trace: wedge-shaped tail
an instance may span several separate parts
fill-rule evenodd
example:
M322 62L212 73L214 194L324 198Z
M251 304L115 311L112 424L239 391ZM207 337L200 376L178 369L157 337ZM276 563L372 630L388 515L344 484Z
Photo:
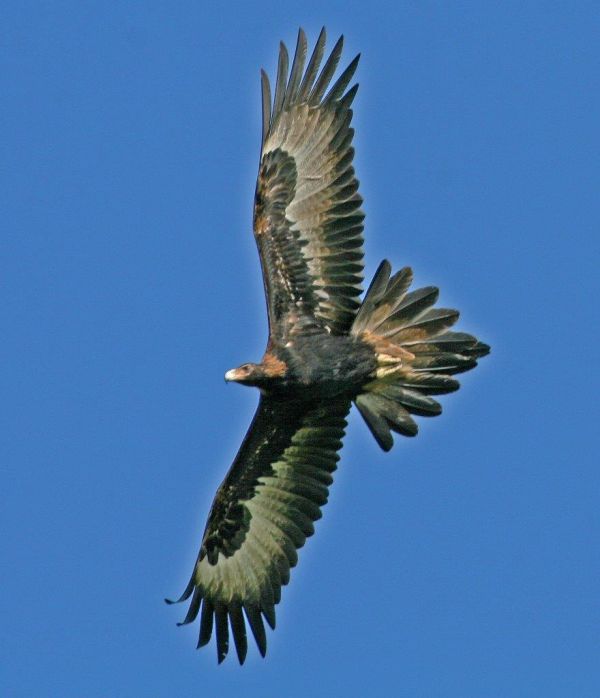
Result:
M441 405L430 396L456 391L460 386L453 375L470 369L477 365L477 359L489 353L490 347L467 333L449 331L460 315L457 310L433 307L439 295L437 287L427 287L408 292L412 279L412 270L407 266L392 276L390 263L385 259L380 265L352 325L351 333L370 344L376 352L378 365L376 378L365 386L363 391L354 401L380 447L387 451L393 446L392 431L408 436L415 436L419 428L411 415L432 416L441 414Z

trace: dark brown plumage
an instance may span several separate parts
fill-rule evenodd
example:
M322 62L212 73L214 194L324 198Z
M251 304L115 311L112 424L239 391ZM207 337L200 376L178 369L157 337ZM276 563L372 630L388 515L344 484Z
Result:
M439 293L433 286L409 292L413 272L406 267L392 276L388 261L381 264L361 304L363 212L353 165L351 107L358 85L348 88L358 64L358 55L330 88L344 44L341 37L321 70L326 36L323 29L305 70L307 42L301 29L291 70L285 45L281 44L274 98L266 74L262 73L263 121L262 146L255 198L254 231L262 268L269 322L269 340L261 364L246 364L227 372L225 378L261 389L258 409L240 449L213 502L192 576L180 600L192 599L184 623L192 622L200 614L199 647L207 644L215 630L219 663L227 656L230 629L241 664L247 653L246 621L263 656L267 648L263 620L275 628L275 607L304 543L327 500L351 404L355 403L379 445L386 451L393 447L392 431L409 436L417 434L417 426L411 415L436 416L442 409L433 396L459 389L453 374L470 369L490 349L469 334L448 331L458 318L458 311L433 307Z

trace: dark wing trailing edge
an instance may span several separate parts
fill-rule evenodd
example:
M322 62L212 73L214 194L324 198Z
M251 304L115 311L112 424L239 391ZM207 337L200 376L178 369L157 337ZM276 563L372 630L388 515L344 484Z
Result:
M327 502L328 491L339 456L350 401L344 398L323 403L283 401L261 397L256 414L231 468L217 492L209 515L198 558L190 581L179 601L192 598L184 624L194 621L202 605L198 648L208 643L215 627L219 663L225 658L229 647L229 626L232 632L240 664L244 662L247 649L245 615L262 656L266 654L266 638L263 617L271 627L275 627L275 605L280 601L281 587L289 582L290 569L297 563L297 550L313 532L313 522L321 516L320 508Z
M333 86L328 88L342 53L343 37L339 39L319 74L325 43L325 32L323 28L307 67L304 71L307 48L305 33L300 29L292 67L288 77L288 54L285 45L281 43L274 97L272 101L269 81L263 70L262 77L263 132L260 164L255 196L254 229L262 266L271 335L284 340L295 333L327 330L334 334L347 333L359 304L363 267L362 236L364 215L360 209L362 203L352 163L354 151L352 147L351 105L359 85L347 89L357 67L359 55L348 65Z

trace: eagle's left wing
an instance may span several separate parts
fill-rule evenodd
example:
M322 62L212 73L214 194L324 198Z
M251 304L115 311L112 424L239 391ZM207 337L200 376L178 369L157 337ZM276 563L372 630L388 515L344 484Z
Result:
M190 582L179 601L192 597L190 606L183 623L193 622L202 607L198 647L208 644L215 624L219 664L225 658L229 645L229 624L233 634L239 661L243 664L247 649L245 614L262 656L266 651L266 637L262 617L275 628L275 606L280 600L281 586L288 583L290 570L297 562L297 550L313 532L313 522L321 516L320 508L326 503L344 433L350 401L345 398L330 399L327 403L286 401L262 396L256 414L231 468L217 492L210 511L199 554Z
M352 163L354 152L352 146L351 105L358 86L348 88L358 63L358 55L347 67L334 84L329 86L341 56L343 37L337 43L319 73L325 45L325 32L323 28L305 71L307 44L304 32L300 29L293 63L288 77L288 55L285 45L281 43L274 99L266 74L262 73L263 131L260 164L255 196L254 231L260 257L268 309L270 337L284 344L295 334L328 331L334 334L343 334L348 331L359 304L363 266L362 236L364 216L360 208L362 202Z

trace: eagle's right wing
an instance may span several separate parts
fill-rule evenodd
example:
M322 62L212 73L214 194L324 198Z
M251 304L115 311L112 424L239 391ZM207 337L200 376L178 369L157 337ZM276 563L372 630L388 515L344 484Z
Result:
M209 643L214 623L216 630L218 661L222 661L228 652L230 623L240 664L244 661L247 649L245 615L262 655L266 653L266 638L262 617L273 629L275 625L275 604L279 603L281 586L288 583L290 570L297 562L297 550L313 532L313 522L321 516L320 508L326 503L344 433L350 401L345 398L312 403L277 400L261 396L256 414L233 464L217 492L210 511L199 554L190 582L179 601L193 597L184 623L193 622L202 607L198 647Z

